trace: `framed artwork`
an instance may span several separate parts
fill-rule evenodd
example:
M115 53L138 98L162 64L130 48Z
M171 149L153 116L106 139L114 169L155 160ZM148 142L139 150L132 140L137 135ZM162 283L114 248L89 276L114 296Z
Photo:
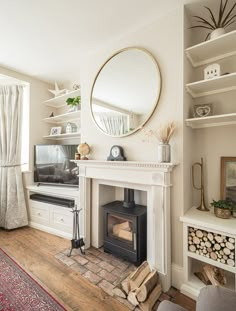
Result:
M193 106L193 116L196 118L206 117L212 115L212 104L197 104Z
M62 127L52 127L50 131L50 135L57 135L61 134L61 131Z
M221 157L221 199L230 199L236 202L236 157Z

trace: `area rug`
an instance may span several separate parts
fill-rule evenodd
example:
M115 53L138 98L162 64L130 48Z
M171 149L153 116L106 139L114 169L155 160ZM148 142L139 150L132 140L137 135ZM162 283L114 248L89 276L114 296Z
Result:
M38 283L26 272L11 258L0 248L0 311L60 311L67 310L58 302Z

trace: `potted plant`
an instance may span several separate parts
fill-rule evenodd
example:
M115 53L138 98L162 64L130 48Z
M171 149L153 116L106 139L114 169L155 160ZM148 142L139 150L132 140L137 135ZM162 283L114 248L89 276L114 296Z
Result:
M159 130L157 134L158 140L159 138L158 152L157 154L158 158L158 162L170 162L171 160L171 147L169 143L169 142L175 131L176 126L174 122L171 122L161 127Z
M80 110L78 109L81 101L81 96L77 96L73 98L67 98L66 102L69 107L70 107L70 111L73 111Z
M198 24L189 28L202 28L212 30L208 34L205 40L207 40L210 36L210 40L211 39L215 38L225 33L225 29L235 22L236 22L236 15L235 13L236 1L228 11L227 8L228 0L224 0L226 1L221 0L218 12L215 17L210 8L205 6L209 14L209 20L206 19L199 16L193 16Z
M226 199L227 200L219 200L217 201L213 199L214 200L210 203L212 207L213 205L214 207L214 212L216 216L217 217L226 219L230 218L231 214L232 205L233 206L236 204L230 200Z

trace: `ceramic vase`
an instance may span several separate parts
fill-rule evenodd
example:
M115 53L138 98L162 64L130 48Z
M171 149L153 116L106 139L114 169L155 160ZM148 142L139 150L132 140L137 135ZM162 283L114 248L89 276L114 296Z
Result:
M157 153L157 158L158 162L162 163L166 162L166 163L171 161L171 148L170 144L162 143L161 142L158 144Z
M210 39L214 39L226 33L225 29L223 28L216 28L216 29L212 31L210 35Z

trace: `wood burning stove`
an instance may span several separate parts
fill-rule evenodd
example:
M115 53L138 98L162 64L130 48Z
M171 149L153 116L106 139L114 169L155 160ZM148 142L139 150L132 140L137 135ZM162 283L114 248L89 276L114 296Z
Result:
M134 203L133 189L125 189L124 201L114 201L103 206L104 214L104 251L108 252L123 258L139 266L146 259L147 247L147 210L146 206L138 205Z

